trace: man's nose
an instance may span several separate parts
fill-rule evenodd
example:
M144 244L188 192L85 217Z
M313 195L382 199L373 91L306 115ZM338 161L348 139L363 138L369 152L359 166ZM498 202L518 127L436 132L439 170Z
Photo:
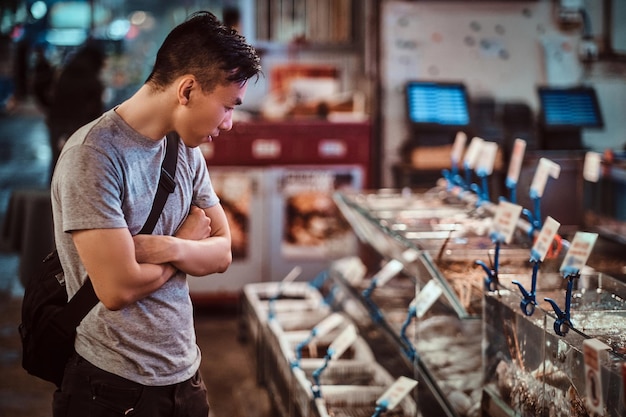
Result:
M227 131L231 130L233 122L232 121L232 112L229 112L228 115L227 115L219 126L219 129L222 131Z

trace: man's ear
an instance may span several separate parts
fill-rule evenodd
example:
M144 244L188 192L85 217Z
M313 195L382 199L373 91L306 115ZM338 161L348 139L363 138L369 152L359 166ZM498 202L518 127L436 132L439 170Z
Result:
M178 99L179 103L183 105L187 105L190 99L191 90L195 87L195 79L192 77L184 77L180 82L177 90L178 94Z

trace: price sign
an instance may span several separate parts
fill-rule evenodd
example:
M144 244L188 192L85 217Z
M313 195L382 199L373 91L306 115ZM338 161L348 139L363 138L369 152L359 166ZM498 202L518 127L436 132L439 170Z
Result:
M576 232L573 240L570 244L570 246L560 268L560 272L564 274L577 274L585 265L599 234L586 232Z
M561 224L552 218L553 217L548 216L545 221L543 226L531 250L531 255L533 259L541 262L545 259L546 255L550 248L558 230Z
M419 318L423 317L424 315L441 295L443 291L442 290L441 286L435 279L431 279L421 290L418 290L416 285L416 297L414 301L415 305L416 313L416 317Z
M465 154L464 161L464 166L472 170L475 166L484 140L478 137L474 137L471 141Z
M522 206L505 201L500 201L497 208L492 224L490 234L494 239L500 242L510 243L511 240L514 233L522 210Z
M476 171L478 175L484 176L491 175L494 167L498 149L497 143L491 142L483 141L480 151L479 157L476 162Z
M456 135L451 152L451 158L453 167L454 165L456 168L461 160L461 157L467 141L467 136L463 131L459 131Z
M383 286L400 272L404 267L404 262L412 262L416 260L419 255L417 251L411 249L407 249L401 256L402 260L394 259L390 261L376 274L374 278L376 281L376 286L381 287Z
M595 152L587 152L585 155L583 170L583 178L587 181L596 183L600 179L601 167L602 154Z
M513 149L509 166L507 173L507 183L513 184L517 184L519 179L520 174L526 147L526 141L518 138L514 142Z
M604 403L601 373L601 361L606 352L610 347L596 339L588 339L583 341L583 349L585 369L585 387L587 404L587 408L599 415L603 415L604 411Z
M316 325L312 331L312 335L319 337L324 335L328 333L340 325L343 321L343 316L339 313L334 312Z
M401 376L389 387L377 401L376 404L383 407L387 410L392 410L403 400L405 396L409 394L413 388L417 385L417 381L403 376Z
M542 196L549 177L557 179L560 174L560 166L552 161L546 158L541 158L531 184L530 191L531 197L538 198Z
M355 342L357 338L357 334L355 326L353 324L349 324L340 334L330 345L328 349L328 353L330 354L330 359L336 359L340 357L345 353L350 346Z

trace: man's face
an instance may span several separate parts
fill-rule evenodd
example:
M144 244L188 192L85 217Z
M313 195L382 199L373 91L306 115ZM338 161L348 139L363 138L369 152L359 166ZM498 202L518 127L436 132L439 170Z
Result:
M195 147L218 136L221 131L229 131L232 127L232 119L234 108L242 103L247 87L247 83L229 83L224 85L219 85L210 93L203 92L196 83L196 89L190 91L188 104L182 109L181 119L177 130L186 146Z

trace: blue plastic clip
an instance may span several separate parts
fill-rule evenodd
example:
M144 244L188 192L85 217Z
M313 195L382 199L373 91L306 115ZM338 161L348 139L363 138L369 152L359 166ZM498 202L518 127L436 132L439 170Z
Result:
M545 298L551 305L557 317L554 323L554 330L557 335L561 336L565 336L568 332L570 328L573 328L570 312L573 287L573 280L581 275L578 270L564 270L564 279L568 279L565 301L565 309L563 312L552 298Z
M501 237L496 233L492 233L491 236L492 241L495 243L495 249L494 264L493 269L488 266L484 261L478 260L474 262L478 265L481 266L486 273L485 282L485 287L487 291L496 291L499 284L498 279L499 259L499 255L501 243Z
M311 388L314 398L321 398L322 393L321 392L321 385L320 380L322 372L326 369L333 354L333 350L329 348L324 358L324 362L321 367L318 368L313 371L312 376L314 383Z
M540 230L542 227L542 222L540 206L541 201L541 197L538 196L536 190L530 189L530 197L534 204L534 210L533 212L523 207L522 214L527 217L530 223L530 229L527 235L532 238L535 230Z
M414 362L416 355L416 351L412 344L406 335L406 332L412 320L416 315L416 308L414 305L410 305L407 314L407 316L401 327L400 336L402 340L406 345L404 351L407 356L411 362Z
M531 285L531 291L529 292L525 289L521 283L517 281L512 281L512 283L517 285L522 293L523 297L522 301L520 303L520 307L526 316L531 316L534 312L537 304L536 299L536 292L537 276L539 268L541 262L539 254L535 251L531 249L531 258L530 260L533 264L532 278Z

